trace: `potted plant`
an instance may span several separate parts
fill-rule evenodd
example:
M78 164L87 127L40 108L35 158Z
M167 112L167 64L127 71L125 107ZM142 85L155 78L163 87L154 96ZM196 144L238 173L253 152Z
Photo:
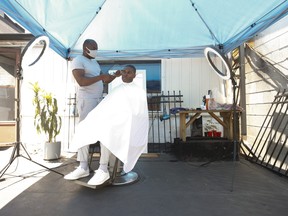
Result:
M43 133L46 135L47 139L44 145L44 160L51 160L60 158L61 148L61 142L56 140L57 136L60 132L62 124L62 120L59 114L58 115L58 110L57 99L52 96L52 93L49 93L40 88L38 82L34 82L36 83L31 83L34 92L33 105L35 106L34 123L35 128L36 126L37 133Z

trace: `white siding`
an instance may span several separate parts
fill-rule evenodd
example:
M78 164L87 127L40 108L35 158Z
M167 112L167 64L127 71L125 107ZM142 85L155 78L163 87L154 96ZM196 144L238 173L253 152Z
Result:
M69 63L54 52L49 50L35 65L23 71L23 78L21 89L22 101L21 99L22 116L21 141L29 145L41 143L44 138L36 134L33 122L34 109L32 105L32 101L33 93L29 83L32 82L38 81L42 88L53 93L57 97L59 105L59 110L64 119L61 133L59 137L63 144L63 149L68 149L68 115L69 113L68 98L74 95L74 85L69 67ZM202 103L202 97L207 94L207 92L210 88L217 96L219 92L223 92L223 82L209 66L205 58L182 58L178 59L162 59L162 90L165 92L181 91L183 95L183 102L182 106L188 108L198 108ZM73 126L74 120L72 118L70 124L72 126L70 132L74 130ZM175 130L175 126L172 125L172 130ZM166 139L169 140L169 132ZM163 136L160 140L166 140Z
M42 135L38 135L33 124L34 108L32 104L33 92L30 83L39 82L40 87L44 89L49 92L52 92L58 100L59 113L61 114L63 121L63 125L60 134L57 139L63 143L62 149L66 149L68 137L67 129L68 102L68 98L70 93L74 92L73 84L71 81L71 73L67 64L67 61L51 50L47 50L41 59L34 65L30 67L23 70L23 79L21 83L21 140L27 147L29 150L29 146L34 145L39 145L39 150L43 149L42 143L44 139ZM35 146L34 147L31 149L35 149Z
M202 100L203 96L207 94L208 90L212 90L217 96L219 92L224 96L223 87L223 82L221 78L217 76L215 72L211 69L205 58L180 58L178 59L166 59L162 60L162 89L164 92L171 91L175 90L176 92L180 90L183 95L183 107L190 108L196 108L203 104Z

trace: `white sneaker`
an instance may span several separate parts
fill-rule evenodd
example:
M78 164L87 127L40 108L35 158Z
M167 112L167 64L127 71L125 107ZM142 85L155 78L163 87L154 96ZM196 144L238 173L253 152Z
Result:
M89 180L87 184L90 185L100 185L102 184L110 178L110 176L109 172L104 172L103 170L99 169L96 171L95 172L95 173L93 177Z
M64 179L69 180L77 180L77 179L89 176L89 169L86 170L82 168L80 166L72 172L64 176Z

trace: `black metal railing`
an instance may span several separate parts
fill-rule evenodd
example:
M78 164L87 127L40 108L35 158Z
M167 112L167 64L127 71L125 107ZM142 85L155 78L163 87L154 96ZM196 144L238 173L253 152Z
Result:
M170 147L174 140L174 138L179 137L178 130L179 120L177 117L177 109L181 109L183 101L181 91L175 92L174 90L173 92L167 91L165 94L164 92L158 93L148 93L148 103L150 122L149 131L149 135L148 152L152 152L157 153L166 152L170 151Z
M252 146L249 150L247 159L282 175L288 176L288 145L287 147L288 129L287 127L288 123L288 118L287 114L288 108L288 90L283 90L278 92L274 99L258 133ZM247 148L247 146L244 147Z

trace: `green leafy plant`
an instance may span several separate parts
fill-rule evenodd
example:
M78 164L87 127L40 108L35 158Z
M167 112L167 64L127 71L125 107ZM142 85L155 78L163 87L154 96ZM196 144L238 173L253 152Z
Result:
M58 110L57 99L52 96L52 94L47 92L40 88L38 82L34 82L36 83L30 83L32 86L34 92L33 105L35 106L34 125L36 127L37 133L41 133L44 132L48 139L47 142L56 142L56 137L60 132L62 124L62 120L58 113Z

